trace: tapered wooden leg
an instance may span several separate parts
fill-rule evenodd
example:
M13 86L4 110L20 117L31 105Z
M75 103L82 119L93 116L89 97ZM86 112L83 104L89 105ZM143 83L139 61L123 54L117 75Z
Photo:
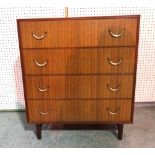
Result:
M41 139L41 130L42 124L36 124L36 135L38 140Z
M123 124L119 124L117 125L118 129L118 139L121 140L122 140L123 134Z

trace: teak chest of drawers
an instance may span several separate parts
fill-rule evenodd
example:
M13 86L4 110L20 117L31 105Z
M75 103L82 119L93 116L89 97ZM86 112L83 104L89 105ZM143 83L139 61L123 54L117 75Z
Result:
M123 124L129 123L133 123L134 98L135 90L136 73L138 46L139 29L140 15L135 15L133 16L120 16L98 17L65 18L39 19L18 19L17 21L19 41L22 69L27 118L28 122L36 124L37 136L39 140L41 137L41 124L46 123L77 124L116 124L118 127L118 138L122 140L123 128Z

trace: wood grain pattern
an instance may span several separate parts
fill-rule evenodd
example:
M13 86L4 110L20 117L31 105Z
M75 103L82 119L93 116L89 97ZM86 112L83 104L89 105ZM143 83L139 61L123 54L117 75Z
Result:
M137 19L135 18L108 19L94 18L86 20L79 19L75 20L69 19L68 17L68 20L46 21L36 21L32 22L26 21L19 21L19 23L21 30L22 48L45 48L72 47L93 47L114 46L135 46L136 44L136 37ZM122 29L126 29L124 33L121 37L117 38L112 37L109 32L109 29L111 29L113 33L118 34L120 33ZM47 33L45 37L45 38L41 40L37 40L32 36L32 32L33 32L38 36L42 36L46 31Z
M23 55L25 71L25 74L71 74L96 73L97 71L97 51L93 49L43 49L39 50L23 50ZM42 63L48 60L48 62L46 66L42 67L38 67L34 62L34 60L36 60L40 63Z
M114 75L108 76L108 75L106 76L98 76L97 79L98 84L97 89L97 98L132 98L133 81L133 75ZM114 92L109 90L109 88L116 89L118 88L119 87L121 88L118 91Z
M133 73L134 71L135 51L136 53L135 48L130 47L132 48L90 48L68 49L40 49L34 50L30 49L26 50L23 50L23 57L25 72L25 74L33 75L38 74L95 74L116 73ZM119 65L115 66L111 65L108 60L108 58L113 62L119 62L121 59L122 61ZM47 61L46 65L42 67L38 67L35 63L35 59L38 63L42 64L46 62Z
M18 32L19 37L23 79L24 83L24 91L26 103L26 107L28 122L37 124L57 122L64 123L103 123L118 124L131 123L133 119L134 100L137 62L139 29L140 16L119 16L97 17L88 17L48 19L23 19L17 20ZM117 38L111 36L109 29L115 34L119 34L123 28L125 30L122 36ZM37 40L32 36L32 32L39 36L47 32L44 39ZM43 67L37 67L34 62L35 59L41 64L48 60L47 64ZM118 65L113 67L108 61L108 57L113 63L118 62L121 58L122 62ZM36 85L37 84L43 89L49 87L46 92L38 92ZM113 92L108 89L107 84L112 88L116 88L120 85L120 90ZM118 114L113 115L116 111L119 108ZM111 114L108 113L107 108L111 111Z
M89 122L93 121L96 121L96 101L86 100L75 100L73 101L63 101L63 121L66 122L76 122L91 121Z
M29 121L28 111L29 111L27 104L27 97L25 85L26 81L25 80L25 73L24 75L25 71L24 63L23 59L22 48L21 44L22 46L21 34L21 30L19 21L17 19L17 26L18 36L19 44L20 58L21 65L22 77L23 85L24 93L23 91L25 102L26 116L27 121Z
M124 121L127 122L131 122L131 109L132 101L130 100L105 100L103 101L97 101L97 105L98 117L98 121L109 122L120 122L118 121L122 122ZM112 115L108 113L107 109L108 109L112 112L115 112L118 107L120 109L118 113L119 114L116 114Z
M29 114L29 122L33 123L58 122L63 122L67 123L72 122L79 123L84 121L89 122L118 122L130 122L131 106L131 100L99 100L95 101L87 100L28 100L28 105L29 111L28 116ZM115 115L111 115L108 113L106 108L107 108L111 109L109 110L113 112L119 107L120 109L119 113ZM39 110L40 111L46 113L50 112L48 113L50 114L44 115L40 114Z
M97 51L97 73L117 73L115 74L122 73L134 73L134 71L135 55L136 51L135 48L129 47L131 48L124 48L126 47L120 48L122 47L119 47L115 48L103 48L105 49L99 48ZM118 65L114 66L109 63L108 59L108 57L110 61L115 63L119 62L121 59L121 63Z
M107 98L131 98L132 96L132 92L133 76L131 75L123 75L125 76L115 75L111 76L105 75L107 76L34 76L30 76L26 77L26 87L28 98L29 99L78 99L82 98L81 99L85 98L86 99ZM112 88L117 88L120 84L120 90L113 92L109 90L107 85ZM48 88L47 92L42 92L38 91L36 84L37 86L38 84L39 88L44 89Z
M77 122L88 121L96 121L96 103L97 102L88 100L89 101L73 100L69 100L65 101L61 100L28 100L28 108L30 109L28 114L30 119L29 118L29 122L34 123L57 122L55 121L59 122L63 121L67 123L67 122L71 122L73 121ZM40 114L39 109L44 112L49 112L49 114L45 115ZM63 106L63 110L62 108Z
M136 42L136 50L137 52L135 54L135 62L134 67L135 65L134 70L134 77L133 84L132 97L132 101L133 105L132 103L132 108L131 119L133 123L134 109L135 95L136 83L137 69L138 56L138 52L139 38L140 24L140 17L141 16L137 17L137 24L138 22L137 27Z
M29 122L32 123L39 123L54 122L58 122L62 120L62 104L61 102L46 100L27 100L27 104L29 111L28 109ZM39 112L47 113L49 114L42 114Z
M26 22L29 21L27 22L32 22L37 21L35 22L40 21L61 21L59 20L64 21L68 20L68 18L74 20L80 20L78 19L82 20L80 19L84 20L88 20L93 18L94 19L122 19L126 18L130 19L128 18L133 18L137 19L141 16L139 15L117 15L119 16L113 15L115 16L93 16L77 17L73 17L63 18L65 17L61 18L60 17L56 18L55 17L53 18L31 18L17 19L17 22L24 22L22 21Z
M96 98L97 86L97 76L73 76L33 76L30 76L26 77L26 88L28 96L28 99L68 99L89 98ZM37 83L40 88L44 89L48 87L48 90L45 92L39 92L37 89L36 85Z

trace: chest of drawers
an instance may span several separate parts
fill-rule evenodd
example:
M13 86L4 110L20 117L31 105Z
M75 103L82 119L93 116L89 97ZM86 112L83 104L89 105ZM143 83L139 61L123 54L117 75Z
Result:
M116 124L118 127L118 138L122 140L123 128L123 124L129 123L133 122L134 99L135 89L136 73L138 46L139 28L140 15L133 16L92 17L47 19L18 19L17 21L22 69L27 118L28 122L36 124L37 134L39 140L41 137L41 125L45 123L79 124L83 123L88 124Z

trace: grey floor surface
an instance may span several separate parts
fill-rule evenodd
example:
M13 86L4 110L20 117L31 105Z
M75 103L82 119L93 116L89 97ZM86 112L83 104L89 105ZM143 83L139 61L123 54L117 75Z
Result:
M27 124L25 117L25 112L0 112L0 147L23 147L21 148L30 147L38 147L45 148L43 147L58 148L63 148L61 147L70 148L94 148L98 147L100 148L104 147L109 148L115 148L141 147L155 147L155 107L139 107L135 109L134 124L128 124L124 126L124 136L122 141L119 141L116 136L116 130L102 130L92 129L94 130L82 129L78 130L74 129L71 130L67 129L63 130L59 129L50 129L53 127L49 125L43 125L42 140L37 140L35 134L35 130L34 125Z

